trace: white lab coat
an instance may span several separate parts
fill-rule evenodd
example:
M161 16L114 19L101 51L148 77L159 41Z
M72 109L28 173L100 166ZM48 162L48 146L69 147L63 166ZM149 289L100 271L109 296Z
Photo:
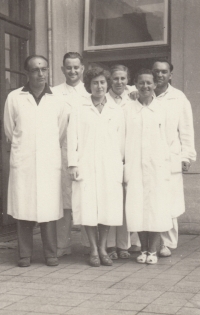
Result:
M182 161L196 161L196 152L194 146L194 135L193 120L192 111L190 103L186 97L183 92L173 87L169 83L168 89L163 93L156 98L160 103L161 107L164 103L167 104L166 130L167 140L169 147L170 152L171 174L171 191L172 205L171 209L172 217L176 218L181 215L185 210L184 193L183 187L182 168Z
M77 166L79 171L79 176L77 180L73 182L72 191L72 206L74 223L83 225L96 226L100 224L117 226L122 225L123 205L122 178L123 180L123 160L124 136L124 117L121 107L120 109L114 101L108 101L104 106L103 110L100 114L93 104L90 97L82 105L72 112L70 119L68 130L68 160L69 166Z
M83 82L80 81L75 87L73 87L69 85L65 82L59 85L52 88L53 92L58 96L62 98L62 99L69 108L70 106L70 111L75 106L82 104L82 98L90 97L89 96L89 94L85 89ZM67 154L67 138L64 147L63 145L62 152L62 185L63 205L64 209L71 209L72 207L71 203L72 189L72 182L70 178L68 167Z
M46 222L56 220L63 216L63 209L61 189L61 144L65 141L66 133L67 121L69 117L69 112L68 107L53 94L44 94L38 106L31 94L19 88L9 94L5 104L4 121L5 133L7 137L11 142L10 171L8 193L8 214L17 219L40 222Z
M118 104L122 109L131 102L131 100L129 96L126 91L124 91L121 96L121 98L122 98L120 103ZM108 100L112 100L113 102L113 98L110 93L109 91L106 95L106 96Z
M127 229L131 232L150 231L158 232L167 231L172 228L172 222L171 213L169 212L170 206L169 184L170 176L169 152L165 136L165 117L164 112L160 107L160 103L154 98L149 106L143 106L137 101L133 101L131 105L126 107L124 111L125 115L126 132L125 153L124 181L126 184L126 209Z

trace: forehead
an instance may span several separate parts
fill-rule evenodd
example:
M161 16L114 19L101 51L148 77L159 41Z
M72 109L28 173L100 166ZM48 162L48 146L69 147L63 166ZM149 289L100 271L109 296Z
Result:
M153 66L153 70L157 69L158 70L165 70L170 71L170 67L168 63L166 62L155 62Z
M152 74L140 74L138 77L137 82L142 81L147 81L154 82L154 78Z
M100 75L92 79L93 82L100 81L106 81L106 79L104 75Z
M47 67L48 66L47 61L42 58L36 57L34 58L33 58L30 60L29 60L28 64L29 68L36 68L40 67L39 68L43 67Z
M79 58L69 58L65 59L64 65L67 66L73 67L76 66L80 66L81 64L81 62Z
M113 72L112 75L113 79L115 77L125 77L123 76L127 77L127 72L122 70L117 70Z

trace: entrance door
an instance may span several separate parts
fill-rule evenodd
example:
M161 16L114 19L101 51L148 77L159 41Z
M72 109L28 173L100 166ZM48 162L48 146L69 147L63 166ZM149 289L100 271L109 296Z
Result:
M9 92L22 86L26 83L26 77L23 71L23 63L25 59L29 53L29 47L30 31L20 26L10 22L6 20L0 20L0 89L0 122L1 126L0 141L1 146L0 165L0 176L1 180L0 185L0 205L1 209L0 214L0 225L5 224L11 224L14 220L7 215L7 192L9 171L9 167L10 145L7 141L4 134L3 121L3 117L5 101L7 96Z

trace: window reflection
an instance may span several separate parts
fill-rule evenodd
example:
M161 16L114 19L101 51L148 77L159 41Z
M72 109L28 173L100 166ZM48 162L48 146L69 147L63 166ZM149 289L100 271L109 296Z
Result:
M26 76L21 74L14 73L12 72L7 71L5 72L6 88L6 95L11 92L11 91L20 87L26 84L27 80L26 81Z
M7 34L5 34L5 66L8 70L9 69L17 71L23 71L23 60L26 58L27 54L27 41L21 38Z
M23 23L30 24L31 22L30 7L31 3L30 0L0 0L0 13L9 17L17 21L19 21Z
M149 45L162 43L166 41L167 21L167 0L94 0L90 0L89 12L88 39L88 46L98 46L121 45L132 43L136 45L140 43L149 43Z
M8 16L9 16L9 0L1 0L0 3L0 13L5 15Z

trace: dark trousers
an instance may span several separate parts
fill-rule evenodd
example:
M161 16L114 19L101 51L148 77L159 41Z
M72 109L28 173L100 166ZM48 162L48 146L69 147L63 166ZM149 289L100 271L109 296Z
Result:
M17 220L17 233L18 239L19 257L21 258L30 257L32 256L33 244L33 228L35 224L35 222L33 221ZM48 222L40 223L41 236L43 245L43 249L45 258L53 257L57 257L57 240L56 221L52 221Z

